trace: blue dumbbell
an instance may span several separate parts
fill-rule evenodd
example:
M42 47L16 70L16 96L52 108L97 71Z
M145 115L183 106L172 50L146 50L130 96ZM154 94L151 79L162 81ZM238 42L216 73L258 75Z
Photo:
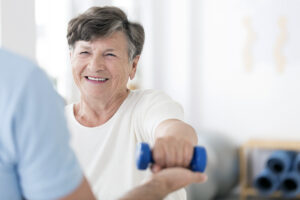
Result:
M154 161L152 157L152 153L148 144L146 143L141 143L137 145L136 156L136 164L138 169L143 170L147 169L150 163L154 163ZM189 167L192 171L197 172L204 172L206 167L207 160L207 156L206 151L204 147L196 146L194 149L193 157Z

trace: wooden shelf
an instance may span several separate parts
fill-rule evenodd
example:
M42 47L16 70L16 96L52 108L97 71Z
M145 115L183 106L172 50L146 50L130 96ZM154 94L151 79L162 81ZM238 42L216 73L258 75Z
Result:
M252 186L252 185L247 184L249 183L248 166L247 151L254 150L254 149L271 150L283 150L300 151L300 141L296 141L266 140L251 140L247 142L240 148L240 186L241 190L240 195L240 199L243 200L247 199L248 196L260 196L257 192ZM281 197L281 192L279 191L269 196L270 198L274 197L275 198ZM300 194L298 197L293 199L300 199Z
M255 148L272 149L277 149L288 150L292 150L299 151L300 149L300 141L288 141L270 140L251 140L249 141L242 146L245 148Z

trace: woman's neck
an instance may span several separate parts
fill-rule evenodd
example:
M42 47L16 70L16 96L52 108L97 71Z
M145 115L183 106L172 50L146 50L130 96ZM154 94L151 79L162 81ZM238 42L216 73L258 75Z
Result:
M80 102L74 105L74 114L77 121L81 124L88 127L94 127L99 126L107 122L117 111L128 95L129 94L129 90L128 89L125 93L119 94L107 99L100 99L84 98L84 96L82 96Z

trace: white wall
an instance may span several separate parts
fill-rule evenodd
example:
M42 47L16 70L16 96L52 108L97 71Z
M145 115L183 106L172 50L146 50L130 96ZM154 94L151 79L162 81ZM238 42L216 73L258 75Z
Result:
M197 128L221 132L239 143L251 138L269 138L300 139L300 126L297 122L300 118L300 96L297 92L300 88L300 82L298 78L300 74L300 38L300 29L297 21L300 17L297 10L300 6L300 2L296 0L240 0L204 0L170 1L146 0L139 4L141 23L145 26L146 39L140 65L142 88L154 88L163 90L183 105L186 115L186 120Z
M201 10L201 1L197 1L189 0L185 1L175 0L147 0L140 4L140 16L139 20L144 26L146 35L144 48L139 66L141 78L141 88L152 88L159 89L164 91L177 101L182 104L186 112L187 119L191 119L192 112L199 103L196 99L197 93L194 93L193 86L193 82L198 77L190 75L197 73L200 67L199 60L201 56L197 43L200 38L198 34L200 18L199 10Z
M0 14L1 26L1 32L0 36L1 46L33 59L35 59L35 39L36 39L34 11L34 0L28 0L24 1L20 0L1 0Z
M267 138L300 139L300 42L299 13L300 1L292 0L268 0L264 1L258 0L237 1L231 0L224 1L220 0L206 0L204 4L204 25L203 67L199 84L203 89L197 88L196 91L201 93L201 107L200 111L202 128L223 132L240 142L250 138Z

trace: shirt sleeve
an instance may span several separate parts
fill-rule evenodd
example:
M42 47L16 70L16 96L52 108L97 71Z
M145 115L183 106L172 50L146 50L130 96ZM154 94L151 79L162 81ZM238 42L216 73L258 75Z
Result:
M153 145L155 140L155 130L158 125L162 122L169 119L173 119L184 120L184 114L182 106L178 103L174 101L167 95L162 92L155 90L150 90L145 92L145 93L139 102L137 108L138 134L142 141L147 142Z
M79 186L82 180L82 173L77 160L69 145L69 134L64 115L64 105L62 99L54 90L47 77L40 69L36 68L32 72L24 87L23 92L20 96L15 118L14 123L14 129L17 158L17 169L19 176L20 186L24 196L27 199L56 199L64 196L70 193Z

